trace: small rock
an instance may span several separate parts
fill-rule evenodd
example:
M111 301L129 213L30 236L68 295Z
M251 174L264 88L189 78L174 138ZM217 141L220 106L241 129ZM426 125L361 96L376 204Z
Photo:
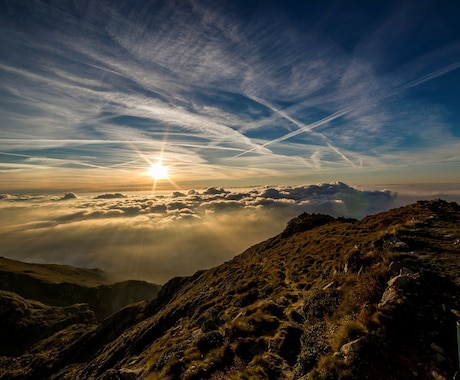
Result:
M391 237L385 241L384 246L385 246L389 248L394 249L398 251L408 251L409 249L409 247L405 242L401 241L398 237L394 236Z
M407 285L413 281L411 277L404 275L399 275L390 279L387 284L388 286L384 292L378 306L380 308L392 303L400 297Z
M444 353L444 349L434 343L431 343L430 348L440 354L443 354Z
M394 243L394 248L398 250L403 251L409 249L408 245L405 243L401 241L399 242Z
M446 378L434 370L433 371L432 369L431 374L433 378L433 379L438 380L446 380Z
M390 288L387 288L383 294L381 299L379 303L378 304L378 308L382 308L396 299L398 294L397 293L393 288L389 287Z
M409 277L404 275L399 275L395 277L394 277L388 281L388 287L393 287L398 289L402 289L413 280Z
M349 342L343 345L340 349L340 353L344 355L345 357L349 355L354 350L356 350L357 346L362 339L362 337L361 337L357 339Z
M399 275L407 275L412 276L415 274L411 269L406 267L404 263L402 262L392 261L388 267L390 274L394 276Z

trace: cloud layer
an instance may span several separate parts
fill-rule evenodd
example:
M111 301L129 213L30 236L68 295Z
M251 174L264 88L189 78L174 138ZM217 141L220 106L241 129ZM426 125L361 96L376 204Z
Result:
M123 277L140 278L161 283L176 275L187 275L199 270L222 263L252 245L280 233L284 228L287 221L303 212L322 212L337 216L358 217L392 207L397 196L389 191L367 191L354 189L343 183L337 183L291 187L287 186L229 190L213 187L200 191L175 192L159 196L135 194L68 195L52 197L3 195L0 205L1 220L10 221L1 227L2 254L8 257L35 262L61 263L86 267L99 267Z

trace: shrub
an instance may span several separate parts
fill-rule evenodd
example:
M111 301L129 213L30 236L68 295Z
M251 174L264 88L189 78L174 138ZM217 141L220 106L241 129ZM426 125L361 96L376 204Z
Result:
M250 315L242 316L236 319L233 323L230 330L230 334L232 337L254 335L273 335L280 323L277 317L263 313L263 312L259 310L254 313Z
M367 272L361 277L357 285L351 290L350 297L350 301L354 304L360 306L379 302L380 299L386 287L387 277L387 271L385 267L381 264L380 268L374 269L373 271Z

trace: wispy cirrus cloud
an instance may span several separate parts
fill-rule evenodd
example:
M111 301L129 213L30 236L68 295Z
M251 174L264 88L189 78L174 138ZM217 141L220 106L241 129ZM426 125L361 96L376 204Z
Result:
M395 3L356 10L342 4L338 8L298 5L296 9L276 1L269 6L261 1L248 5L194 1L184 3L151 1L141 3L121 2L95 5L36 1L24 8L21 2L7 4L0 15L2 23L0 66L2 81L0 88L2 124L0 135L0 151L17 155L2 155L4 165L15 164L43 169L46 158L51 169L67 160L106 171L106 176L117 175L113 168L129 167L138 172L158 155L164 155L171 164L176 163L175 174L184 181L226 181L231 177L244 184L248 177L268 182L272 177L291 182L312 173L341 177L337 168L347 167L357 175L371 169L391 168L397 160L411 167L410 152L429 146L431 153L426 162L438 162L443 156L434 156L435 145L450 149L450 157L458 156L449 143L460 138L455 126L459 116L452 102L443 88L448 77L458 81L458 37L430 22L430 16L452 24L450 13L434 10L431 2L423 2L422 11L413 13L413 5ZM424 45L413 38L416 30L425 36ZM5 179L11 172L0 171ZM425 91L427 85L434 90Z

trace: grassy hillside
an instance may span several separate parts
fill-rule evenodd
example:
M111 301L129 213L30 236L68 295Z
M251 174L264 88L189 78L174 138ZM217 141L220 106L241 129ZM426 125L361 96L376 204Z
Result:
M12 274L22 274L41 281L54 284L63 283L71 283L82 286L97 286L102 284L106 284L111 282L108 274L100 269L94 269L76 268L68 265L46 264L41 264L27 263L0 257L0 272Z
M176 278L165 284L155 300L127 306L84 333L66 328L48 340L39 342L21 357L0 359L0 378L27 379L38 375L58 379L269 379L450 379L457 367L455 323L460 316L460 206L442 201L422 202L364 218L360 221L304 214L291 221L281 234L252 247L228 262L186 278Z

